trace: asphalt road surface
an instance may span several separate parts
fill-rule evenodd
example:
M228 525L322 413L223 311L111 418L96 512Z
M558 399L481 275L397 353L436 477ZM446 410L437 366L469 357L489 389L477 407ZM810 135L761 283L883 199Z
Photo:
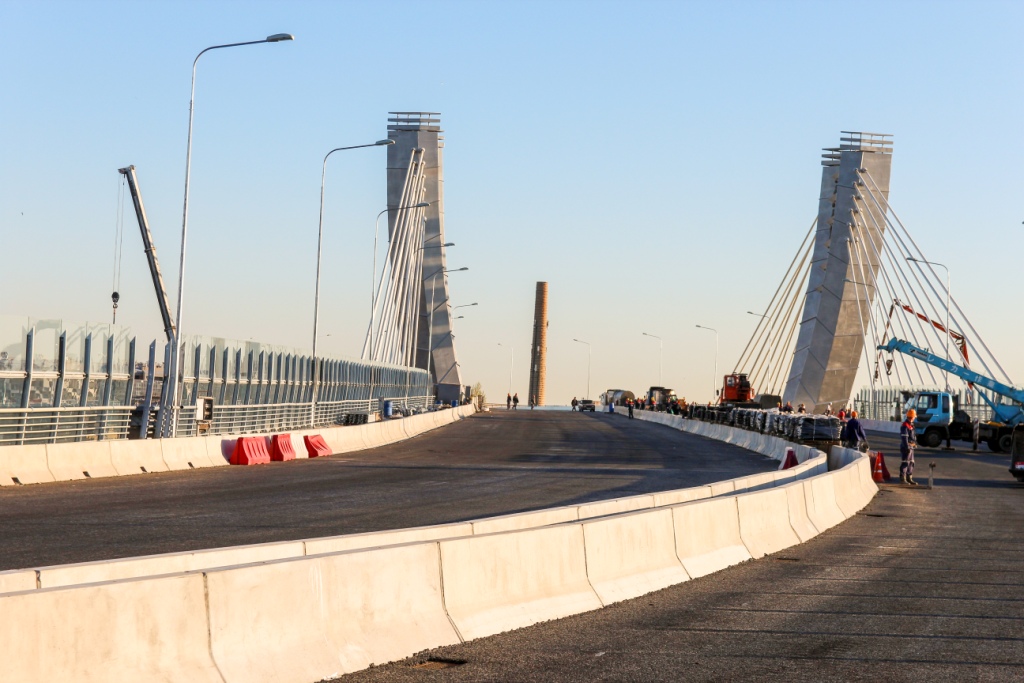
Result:
M230 467L0 488L0 570L436 524L692 486L775 468L775 461L739 448L622 416L548 411L500 411L481 414L399 444L353 454L252 467Z
M346 681L373 683L456 681L918 681L1024 681L1024 488L1007 473L1007 456L920 449L916 479L927 482L928 462L936 462L934 490L882 484L878 495L862 513L802 545L695 580L604 609L426 653L398 663L370 669L342 678ZM872 446L897 455L885 457L891 473L898 478L899 456L894 437L871 433Z

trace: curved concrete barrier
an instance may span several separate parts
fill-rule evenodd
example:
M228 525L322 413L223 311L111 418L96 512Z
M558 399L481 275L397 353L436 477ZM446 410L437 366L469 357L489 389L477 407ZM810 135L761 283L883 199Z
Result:
M693 578L706 575L752 558L740 535L739 517L736 498L731 497L713 498L679 505L672 508L674 523L677 555L688 575Z
M835 482L831 474L825 474L805 480L803 484L809 519L818 531L822 532L844 521L846 516L836 503Z
M621 498L587 503L578 506L578 519L584 519L605 516L654 507L654 496L649 493Z
M633 598L689 580L689 577L675 553L673 510L667 508L623 514L583 523L586 555L586 569L591 585L604 605Z
M19 484L30 484L56 481L47 464L46 446L42 444L36 445L17 445L0 447L0 486L13 486Z
M449 524L355 534L304 540L305 555L314 555L372 548L468 536L473 534L473 525L469 522Z
M464 639L483 637L549 620L600 608L602 604L587 579L583 528L578 523L440 542L445 605L449 616Z
M421 650L456 643L460 640L444 610L437 545L429 543L323 556L208 572L210 644L214 660L227 683L249 683L324 680L410 655Z
M819 531L810 520L808 506L802 481L796 482L783 486L778 489L786 492L788 503L790 525L799 538L800 543L807 541L818 535Z
M132 440L118 440L109 442L111 461L117 475L122 476L147 472L158 472L169 471L163 459L161 443L157 439L134 439Z
M654 508L673 505L708 498L712 496L712 490L711 486L698 486L689 488L656 493L652 494L654 501Z
M200 683L224 683L209 652L203 575L193 574L0 595L0 669L5 683L38 683L42 681L74 681L78 683L123 683L147 681L185 681Z
M751 556L756 559L800 543L800 539L790 524L789 497L784 489L774 489L745 494L741 494L736 497L739 514L740 535Z
M168 470L186 470L214 466L214 462L210 460L207 450L207 443L203 440L208 437L187 437L183 438L167 438L159 439L162 451L162 457Z
M303 541L292 541L220 548L190 552L123 558L111 560L52 566L38 569L40 588L51 588L164 575L287 558L301 557L304 553Z
M853 462L841 469L830 473L834 483L836 503L846 518L851 517L861 510L871 499L878 487L872 493L861 479L870 474L870 468L867 457L863 457L858 461Z
M579 517L579 506L565 506L487 518L471 521L472 535L479 535L504 532L577 521Z

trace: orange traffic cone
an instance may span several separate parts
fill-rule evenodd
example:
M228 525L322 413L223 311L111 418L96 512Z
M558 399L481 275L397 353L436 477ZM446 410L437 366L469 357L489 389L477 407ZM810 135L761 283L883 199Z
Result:
M780 469L785 470L796 466L799 464L796 456L794 448L786 448L786 456L782 466Z
M876 452L875 461L873 469L873 482L880 483L888 481L891 477L886 465L883 453L881 452Z

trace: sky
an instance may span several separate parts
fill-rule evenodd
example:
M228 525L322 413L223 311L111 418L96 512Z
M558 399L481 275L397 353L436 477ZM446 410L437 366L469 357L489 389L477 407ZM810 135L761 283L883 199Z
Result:
M695 325L718 329L717 374L732 369L757 322L747 311L763 311L817 211L821 148L835 146L843 129L890 133L895 139L890 201L929 258L950 265L954 295L1016 384L1024 381L1018 296L1022 237L1021 44L1024 4L1008 2L522 2L23 2L0 0L2 83L0 129L0 314L109 322L121 167L134 163L172 302L177 291L191 62L207 46L292 32L295 41L207 52L198 64L183 332L310 348L321 165L327 150L385 138L388 111L440 111L445 140L445 223L449 268L469 267L449 278L453 306L478 302L455 321L456 348L465 383L481 383L491 401L527 391L535 282L549 281L548 403L564 403L587 392L590 344L589 393L664 384L692 400L709 401L715 381L715 337ZM358 357L369 309L373 221L385 204L385 151L372 148L335 154L327 167L320 347L328 354ZM118 319L149 341L163 333L130 203L126 207Z

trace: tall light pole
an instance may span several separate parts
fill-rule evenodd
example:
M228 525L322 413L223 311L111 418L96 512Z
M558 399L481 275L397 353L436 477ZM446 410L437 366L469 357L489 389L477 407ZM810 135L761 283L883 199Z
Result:
M512 381L514 362L514 345L509 345L510 351L510 360L509 381L509 385L508 394L511 394L512 388ZM503 346L499 341L498 345Z
M423 280L424 282L431 281L431 292L430 309L428 321L427 358L427 365L428 381L430 380L431 362L433 347L433 330L432 323L434 303L433 304L435 288L432 281L436 276L454 272L468 271L469 267L460 267L462 268L448 270L440 269L435 272Z
M949 324L950 298L950 270L945 264L912 257L907 257L908 261L920 264L926 264L941 267L946 270L947 278L946 294L945 353L947 362L951 362L949 347L949 342L951 334ZM944 379L946 392L950 391L948 376L948 371L944 370Z
M588 362L587 385L587 393L586 398L589 399L590 397L590 389L591 367L591 344L588 342L574 338L573 341L579 343L584 344L588 346Z
M193 65L190 97L185 180L183 208L182 231L178 291L176 309L174 343L171 356L170 381L167 388L171 407L170 437L176 435L178 412L179 408L177 398L178 383L177 378L180 361L180 346L186 247L192 137L194 114L194 96L197 64L200 57L205 53L212 50L266 43L275 43L295 40L293 35L285 33L278 33L261 40L211 46L199 52L194 60Z
M316 271L313 331L312 354L312 376L313 386L311 410L311 424L315 424L315 407L318 396L318 358L317 353L318 331L319 301L321 268L325 187L326 165L329 157L335 152L372 147L394 145L395 141L391 139L383 139L370 144L359 145L335 148L329 151L323 159L321 184Z
M662 372L663 366L663 342L661 337L651 334L642 331L642 335L656 339L659 341L659 385L663 386Z
M868 344L864 344L864 352L866 364L866 369L869 374L870 392L869 411L872 419L876 419L875 373L872 372ZM861 334L866 340L867 336L860 301L860 295L856 288L857 285L864 287L865 299L867 301L867 290L868 284L848 278L844 278L844 283L850 283L855 285L854 291L857 303L858 320L861 330ZM852 244L852 240L847 237L847 242Z
M769 385L771 380L770 367L770 359L771 353L770 350L765 364L766 368L765 370L766 376L766 388L770 389ZM767 320L768 316L764 314L759 314L751 311L747 311L747 314Z
M702 329L714 332L716 341L715 360L715 368L713 382L713 401L717 403L717 395L718 387L717 382L718 362L719 339L717 330L713 328L702 326L698 324L696 327Z

